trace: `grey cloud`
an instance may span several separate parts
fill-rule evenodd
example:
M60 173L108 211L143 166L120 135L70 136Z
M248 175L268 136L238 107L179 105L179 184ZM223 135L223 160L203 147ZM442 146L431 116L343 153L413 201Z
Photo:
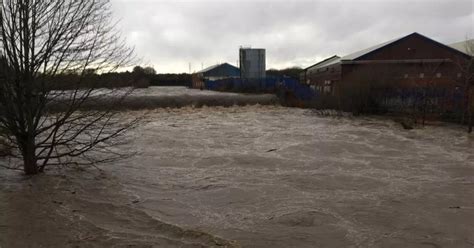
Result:
M135 46L137 55L156 67L159 72L188 72L188 62L193 63L193 70L201 70L201 63L208 66L218 62L229 62L235 64L238 58L238 46L243 45L250 45L267 49L267 67L280 68L291 66L307 66L322 58L336 54L343 55L400 36L416 31L443 42L455 42L474 35L474 14L472 1L468 0L419 0L405 1L401 0L329 1L206 1L140 1L112 0L112 5L115 16L121 21L119 26L130 45Z

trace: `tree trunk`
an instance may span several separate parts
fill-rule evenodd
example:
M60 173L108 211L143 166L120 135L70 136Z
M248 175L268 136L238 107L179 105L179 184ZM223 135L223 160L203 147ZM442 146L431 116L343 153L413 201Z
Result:
M24 166L23 164L24 173L27 175L34 175L39 173L39 169L37 163L36 155L35 142L33 138L28 137L26 141L23 146L23 158Z
M472 111L469 115L469 120L468 129L468 133L472 133L473 129L473 116Z
M474 93L473 95L474 89L470 89L468 92L468 101L467 106L468 104L467 113L467 117L468 133L472 133L473 129L473 120L474 102Z

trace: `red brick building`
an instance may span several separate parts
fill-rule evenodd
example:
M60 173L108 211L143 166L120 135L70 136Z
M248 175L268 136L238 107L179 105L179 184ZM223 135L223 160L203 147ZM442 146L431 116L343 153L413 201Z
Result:
M382 89L386 88L401 89L424 87L451 89L455 89L462 75L457 66L470 58L470 56L456 49L433 40L417 33L412 34L389 41L351 54L342 57L336 56L331 57L305 69L300 76L300 81L310 85L323 94L338 97L340 102L347 102L349 96L368 87Z
M409 35L380 44L342 57L336 56L331 57L307 68L300 75L301 83L309 84L323 92L329 93L335 95L340 87L346 84L352 84L369 79L373 81L377 80L381 83L384 82L392 85L408 86L421 83L434 83L442 85L450 84L454 84L457 78L462 76L457 71L457 65L470 57L468 55L456 49L433 40L417 33L414 33Z
M300 82L302 83L311 85L312 87L320 92L323 92L329 94L334 93L334 89L332 87L340 81L341 77L341 57L335 55L307 68L301 73L300 78Z

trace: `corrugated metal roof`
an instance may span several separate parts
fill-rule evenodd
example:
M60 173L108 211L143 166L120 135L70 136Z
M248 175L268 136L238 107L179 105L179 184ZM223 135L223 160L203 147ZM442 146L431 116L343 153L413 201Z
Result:
M450 47L455 49L468 55L473 56L474 54L472 54L474 51L474 39L469 39L471 40L467 40L451 44L447 45ZM471 49L473 51L468 51ZM473 48L468 48L471 47Z
M306 68L305 70L311 69L315 69L320 68L340 62L340 57L336 55L335 55L331 57L330 57L315 64Z
M415 35L419 36L446 48L455 50L464 54L472 56L466 49L466 43L471 42L474 44L474 39L468 40L461 42L453 43L455 44L446 45L431 39L418 33L414 32L414 33L390 40L386 42L364 49L350 54L342 57L334 56L317 63L305 69L306 70L313 69L317 69L329 66L330 65L346 61L350 61L355 60L365 55L375 51L391 44L398 41L406 38L410 36Z
M374 51L390 44L397 41L409 36L408 34L407 36L405 36L393 39L388 41L371 47L358 51L342 57L341 60L353 60L358 58L364 55Z
M366 54L381 48L392 43L409 36L408 34L407 36L405 36L390 40L386 42L367 48L350 54L342 57L342 58L336 55L317 63L307 68L306 69L306 70L311 69L316 69L324 67L338 63L342 61L353 60L358 58Z
M214 69L222 65L226 64L228 63L224 63L222 64L218 64L210 66L197 72L198 73L203 73Z
M470 40L462 42L455 43L450 45L446 45L418 33L415 32L408 35L402 37L396 38L391 40L374 46L345 56L340 59L343 61L348 61L355 60L367 54L382 48L400 40L404 39L410 36L415 35L422 37L430 41L447 48L456 50L465 54L469 55L469 54L466 50L465 46L466 42L474 42L474 40Z
M224 63L220 64L217 64L206 68L198 72L195 74L199 74L205 77L235 77L240 76L240 69L228 63Z

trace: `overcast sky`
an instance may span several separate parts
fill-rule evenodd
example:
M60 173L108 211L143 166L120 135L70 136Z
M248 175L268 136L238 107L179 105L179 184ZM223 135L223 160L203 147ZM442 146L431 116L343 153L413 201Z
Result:
M238 49L241 45L267 49L267 68L283 68L293 66L306 67L332 55L343 55L381 43L413 32L417 32L444 43L450 43L463 40L466 36L474 38L474 0L381 0L311 1L269 0L265 1L209 0L180 1L176 0L111 0L112 8L116 18L120 20L119 27L131 46L135 46L136 54L147 65L152 65L159 73L168 72L189 72L189 63L192 63L192 72L217 63L228 62L235 65L238 60Z

